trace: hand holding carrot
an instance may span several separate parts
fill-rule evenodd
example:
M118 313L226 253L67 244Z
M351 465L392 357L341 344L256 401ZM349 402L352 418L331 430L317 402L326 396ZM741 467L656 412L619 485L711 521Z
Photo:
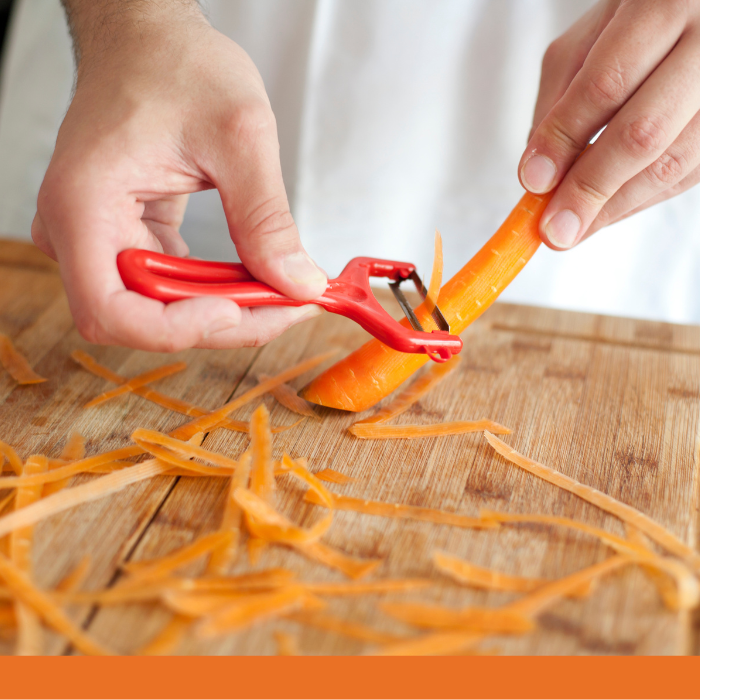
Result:
M519 179L529 192L545 193L558 186L541 219L538 232L547 245L556 250L569 249L603 227L688 189L699 181L700 102L699 95L700 13L698 0L602 0L549 46L543 61L541 81L530 139L519 163ZM579 160L575 159L593 136L606 124L606 129Z
M241 309L230 300L210 296L165 304L124 289L116 263L117 254L126 248L142 248L186 257L188 249L179 232L189 193L214 187L220 192L230 232L242 262L254 276L295 299L314 299L325 291L326 277L303 250L289 207L281 175L275 119L259 73L245 51L209 26L196 3L172 0L155 3L113 3L108 0L65 0L77 54L78 72L76 92L57 138L55 150L39 194L37 214L32 226L32 238L43 251L57 260L78 330L89 341L159 351L175 351L190 347L234 347L266 343L295 323L320 313L318 306Z

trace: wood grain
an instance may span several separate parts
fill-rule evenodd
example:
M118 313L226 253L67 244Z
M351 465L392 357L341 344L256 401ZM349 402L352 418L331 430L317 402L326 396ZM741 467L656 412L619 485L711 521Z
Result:
M639 508L695 547L698 543L699 328L501 304L497 304L466 332L462 366L394 422L400 424L490 418L514 429L507 440L515 449ZM189 368L154 385L162 392L211 408L257 383L258 374L273 374L332 346L345 354L368 337L356 324L331 314L296 327L264 348L227 351L191 350L175 357L86 344L74 330L56 270L20 244L0 242L0 331L8 333L38 372L50 380L43 384L19 388L6 378L0 379L0 438L16 446L23 458L37 451L57 457L72 429L85 435L89 454L123 446L137 426L169 431L185 419L132 394L83 411L83 403L112 385L87 373L68 358L79 347L118 373L130 377L166 362L184 359ZM524 513L543 512L577 518L620 534L620 521L509 464L491 449L479 434L409 441L362 441L347 433L353 415L316 407L323 421L306 420L298 427L275 436L274 455L307 456L313 472L329 467L357 479L348 485L330 485L338 494L438 508L474 515L482 508ZM607 549L582 535L534 526L519 526L484 532L338 512L324 541L352 555L385 559L375 577L431 577L436 585L423 591L330 601L329 612L400 635L410 630L377 612L381 600L435 600L451 605L496 605L512 599L513 595L462 588L436 573L429 560L435 548L510 574L550 578L560 577L604 558ZM41 586L54 586L88 553L94 560L83 589L111 586L122 562L162 555L218 527L228 480L161 477L47 520L35 529L34 572ZM694 618L665 611L649 578L631 567L602 581L589 600L560 602L540 618L541 630L527 637L492 639L507 654L676 654L697 652ZM178 654L275 654L274 629L298 633L303 654L353 654L369 648L363 643L289 622L268 622L249 631L207 641L186 637ZM107 608L71 607L68 612L97 638L123 653L133 652L160 631L170 615L151 604ZM341 575L283 548L268 547L257 566L287 566L309 580L341 580ZM294 520L306 526L320 517L320 509L302 501L303 490L288 477L279 478L279 505ZM206 438L205 446L237 457L247 445L247 435L217 429ZM273 425L291 424L298 418L267 395L233 416L245 420L261 401L268 406ZM47 635L47 653L73 653L57 636ZM250 570L244 550L232 570ZM387 292L379 297L395 313ZM293 385L298 388L310 379L302 376ZM184 572L202 570L200 561Z

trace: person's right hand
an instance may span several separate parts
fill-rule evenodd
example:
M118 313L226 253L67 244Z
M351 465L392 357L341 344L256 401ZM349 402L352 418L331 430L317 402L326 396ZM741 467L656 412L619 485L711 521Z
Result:
M190 192L216 187L220 193L231 235L241 260L253 276L295 299L308 300L323 294L327 278L304 251L290 211L282 179L275 120L258 71L243 49L210 27L196 8L182 3L165 9L154 2L145 10L140 3L128 3L100 21L81 10L71 23L78 42L79 70L76 92L58 135L55 150L39 194L32 235L37 246L58 261L75 323L86 341L104 344L119 344L152 351L176 351L190 347L233 347L264 344L292 325L322 312L319 306L240 308L228 299L205 297L164 304L125 289L118 272L115 256L123 250L137 247L186 257L189 249L178 232ZM85 6L112 7L112 3L89 3Z

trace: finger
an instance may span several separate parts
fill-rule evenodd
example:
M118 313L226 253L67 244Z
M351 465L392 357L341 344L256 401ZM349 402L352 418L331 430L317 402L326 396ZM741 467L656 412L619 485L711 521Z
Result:
M634 211L646 202L654 200L660 193L671 189L695 171L700 162L700 112L698 112L664 153L647 167L628 181L608 200L586 232L587 237L604 226L621 218L627 213Z
M553 196L540 220L540 234L545 243L557 250L568 249L578 242L609 198L631 178L655 161L677 137L699 110L699 39L696 33L683 38L638 91L617 114L594 144L576 161Z
M672 187L659 193L650 199L640 204L634 208L623 213L615 219L600 221L598 216L584 237L584 240L601 228L621 221L637 213L676 196L688 190L700 182L700 166L698 166L678 183Z
M243 308L240 323L236 327L215 333L201 340L196 346L202 348L223 348L252 347L264 345L279 336L290 327L302 322L316 318L323 313L322 307L313 304L300 307L265 307Z
M644 7L644 3L623 3L597 39L576 76L563 96L554 106L543 120L529 142L519 164L519 180L528 191L536 193L548 192L560 182L579 154L597 132L604 127L639 87L678 41L685 25L676 23L670 13L664 11L663 3L655 3Z
M320 296L326 288L327 278L303 249L297 228L290 211L281 171L275 119L268 104L258 98L255 102L236 110L227 120L212 167L211 176L221 195L231 235L241 260L253 276L295 299L311 299Z
M186 257L189 253L189 247L180 234L179 229L184 217L189 195L185 194L164 197L157 200L146 201L141 219L143 223L151 233L158 239L164 253L180 257Z
M57 258L50 240L49 233L37 211L32 222L31 231L32 240L37 247L49 257L56 261Z
M566 32L551 43L543 57L539 91L535 107L532 126L529 136L531 138L541 122L557 102L561 99L571 82L582 66L591 48L606 24L614 13L613 3L597 3L579 18Z

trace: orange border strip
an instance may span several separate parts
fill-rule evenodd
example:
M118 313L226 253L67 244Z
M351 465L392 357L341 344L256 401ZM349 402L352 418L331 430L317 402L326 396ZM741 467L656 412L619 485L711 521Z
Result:
M104 657L0 658L0 696L19 698L431 698L566 698L691 699L700 697L700 657L448 657L376 658L354 657Z

